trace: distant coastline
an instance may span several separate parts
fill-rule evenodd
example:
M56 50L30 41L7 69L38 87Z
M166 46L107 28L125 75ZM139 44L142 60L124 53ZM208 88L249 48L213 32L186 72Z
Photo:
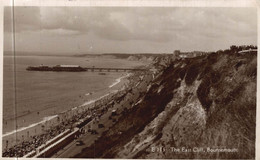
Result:
M16 56L46 56L63 57L78 57L97 56L115 56L116 58L120 58L124 59L129 57L130 56L158 56L163 54L166 55L170 55L173 53L80 53L76 54L70 53L52 53L34 52L30 52L16 51ZM13 51L4 51L4 56L13 56Z

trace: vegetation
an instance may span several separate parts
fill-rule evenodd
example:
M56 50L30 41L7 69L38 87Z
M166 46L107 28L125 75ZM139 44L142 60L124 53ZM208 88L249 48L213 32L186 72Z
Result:
M256 48L255 46L240 47L232 46L228 50L215 52L211 54L193 58L179 59L166 64L158 75L151 84L151 88L141 97L144 100L136 106L124 113L111 129L104 133L101 137L94 145L84 149L77 157L134 158L220 158L228 159L231 158L250 159L255 157L255 138L256 116L256 95L257 53L237 54L241 49ZM171 147L178 148L184 147L193 149L195 147L207 150L207 148L230 149L234 149L234 152L172 152L168 151L162 152L152 152L150 148L154 146L167 148ZM118 137L118 131L123 133ZM136 152L135 148L139 148Z

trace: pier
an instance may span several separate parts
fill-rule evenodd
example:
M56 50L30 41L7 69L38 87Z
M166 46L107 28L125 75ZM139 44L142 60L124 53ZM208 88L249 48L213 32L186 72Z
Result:
M144 71L148 69L141 69L127 68L99 68L91 67L93 68L87 67L83 69L87 70L85 71L89 71L96 72L94 71L99 72L111 72L109 71L113 72L112 71L116 72L121 71L125 72L128 71Z

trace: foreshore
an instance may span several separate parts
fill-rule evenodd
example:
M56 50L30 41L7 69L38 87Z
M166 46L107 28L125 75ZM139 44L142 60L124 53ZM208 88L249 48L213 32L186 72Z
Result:
M3 134L2 139L2 143L3 153L9 153L16 148L22 145L27 142L34 142L38 139L42 139L42 141L46 141L46 140L51 138L65 130L65 128L70 128L82 117L89 115L98 106L102 104L103 105L122 92L126 86L130 73L121 77L117 79L113 84L109 86L110 92L105 94L98 98L90 100L79 106L70 109L70 110L54 115L45 118L41 121L30 125L29 126L20 128L16 131L14 131ZM51 132L53 134L50 136L46 136L46 134ZM24 152L27 152L31 149L27 148ZM17 156L25 154L26 153L19 153ZM12 157L12 155L7 155L7 157ZM35 146L31 148L35 148Z

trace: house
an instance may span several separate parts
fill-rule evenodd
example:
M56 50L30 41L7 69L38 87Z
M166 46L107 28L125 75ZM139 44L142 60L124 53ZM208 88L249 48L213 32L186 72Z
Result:
M180 52L180 50L175 50L174 52L174 56L180 58L193 58L198 56L202 56L208 53L206 52L199 51L185 52Z

